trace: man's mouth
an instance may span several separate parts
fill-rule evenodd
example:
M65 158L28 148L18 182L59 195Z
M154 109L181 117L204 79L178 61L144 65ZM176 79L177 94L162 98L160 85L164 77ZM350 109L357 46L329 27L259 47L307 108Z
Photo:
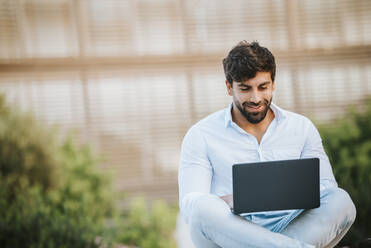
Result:
M247 105L246 103L245 107L252 111L256 112L262 110L263 106L264 105L256 105L258 106L251 105Z

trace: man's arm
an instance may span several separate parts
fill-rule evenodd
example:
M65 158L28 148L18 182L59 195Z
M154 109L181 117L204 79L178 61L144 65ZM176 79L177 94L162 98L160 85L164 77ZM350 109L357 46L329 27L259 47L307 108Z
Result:
M197 128L193 127L187 132L182 144L180 163L178 175L179 191L179 204L182 215L187 223L191 214L196 201L202 196L210 193L212 174L212 168L207 155L207 145L202 135Z
M319 133L317 129L311 121L306 134L306 139L305 144L303 150L301 154L301 158L310 158L315 157L319 158L320 162L320 190L327 188L333 187L337 187L337 183L334 177L330 163L328 157L325 152L322 144L322 140Z

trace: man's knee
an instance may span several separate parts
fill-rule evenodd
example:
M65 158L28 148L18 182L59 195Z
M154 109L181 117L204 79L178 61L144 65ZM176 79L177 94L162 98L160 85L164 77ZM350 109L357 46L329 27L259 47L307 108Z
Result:
M196 201L191 213L189 221L190 232L193 242L198 243L194 241L209 239L207 232L208 227L213 225L214 218L218 217L215 211L214 206L219 203L217 198L213 195L204 195Z
M335 187L330 189L329 190L329 201L331 201L332 210L334 214L333 216L336 218L336 216L338 217L342 216L344 221L348 224L346 225L351 225L354 221L356 217L356 209L354 204L351 198L348 193L344 190L340 188Z
M209 194L201 197L193 204L195 204L192 210L192 212L190 218L190 222L200 221L201 220L211 218L215 215L217 210L215 209L220 203L221 199L214 195Z
M207 206L207 202L209 198L209 196L207 195L201 197L196 201L191 213L190 218L190 225L192 229L194 226L198 226L204 217L206 217L207 212L206 208Z
M217 220L224 217L228 212L230 213L229 209L226 203L221 199L215 195L208 194L201 197L196 201L194 206L189 220L191 229L198 229L203 226L210 225L214 225Z

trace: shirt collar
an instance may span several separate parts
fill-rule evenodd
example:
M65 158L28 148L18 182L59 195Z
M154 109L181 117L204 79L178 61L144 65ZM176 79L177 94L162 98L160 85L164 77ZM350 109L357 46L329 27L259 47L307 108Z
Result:
M285 111L280 108L272 102L270 106L270 107L274 113L278 124L282 122L286 117L286 115ZM226 110L225 113L225 127L228 127L232 121L232 117L231 113L233 105L233 103L232 102Z
M233 103L231 103L227 109L226 107L225 114L225 127L229 127L227 126L232 122L232 118L231 114Z

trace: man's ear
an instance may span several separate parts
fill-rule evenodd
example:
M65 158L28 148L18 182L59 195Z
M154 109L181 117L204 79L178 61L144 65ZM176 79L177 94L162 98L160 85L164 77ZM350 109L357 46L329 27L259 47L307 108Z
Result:
M229 96L233 96L233 91L232 86L228 81L227 79L225 82L227 88L228 94Z

